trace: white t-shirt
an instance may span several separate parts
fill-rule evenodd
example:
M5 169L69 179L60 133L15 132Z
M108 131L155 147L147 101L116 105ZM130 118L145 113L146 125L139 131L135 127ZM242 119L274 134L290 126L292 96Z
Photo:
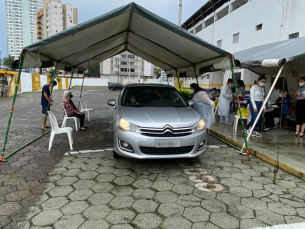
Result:
M261 102L264 101L265 95L263 87L259 87L258 85L254 85L250 90L250 92L251 102L254 109L257 108L255 101L257 102Z

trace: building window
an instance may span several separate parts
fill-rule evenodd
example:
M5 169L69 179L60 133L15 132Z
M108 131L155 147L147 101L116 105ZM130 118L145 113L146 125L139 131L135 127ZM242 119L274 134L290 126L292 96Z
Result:
M299 32L291 34L289 34L289 39L298 38L299 38Z
M57 8L57 6L55 5L53 5L53 8Z
M262 28L263 24L258 24L260 25L256 25L256 31L262 30Z
M222 40L218 40L220 41L217 41L217 47L220 48L222 47Z
M70 23L72 23L72 20L70 20Z
M72 8L69 8L69 11L72 11Z
M197 33L201 31L202 29L203 24L201 24L195 28L195 33Z
M240 42L239 41L239 33L237 33L233 35L233 44Z
M57 18L55 17L52 18L54 19L52 20L57 21Z
M52 24L56 27L57 27L57 24L55 23Z
M57 12L55 11L52 12L54 13L52 14L57 15Z

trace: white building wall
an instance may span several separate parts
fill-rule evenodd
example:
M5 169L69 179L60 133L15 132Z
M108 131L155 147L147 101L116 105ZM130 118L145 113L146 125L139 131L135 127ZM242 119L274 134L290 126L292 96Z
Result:
M103 66L103 72L100 73L105 74L110 74L111 70L111 59L108 59L102 62Z

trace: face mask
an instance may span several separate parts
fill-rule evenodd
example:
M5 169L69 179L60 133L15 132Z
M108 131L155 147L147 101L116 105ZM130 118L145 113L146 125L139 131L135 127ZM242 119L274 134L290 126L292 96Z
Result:
M279 97L283 97L283 94L279 94Z
M260 82L259 84L262 88L265 84L264 82Z
M299 82L299 86L302 86L300 87L304 86L304 82Z
M131 102L134 103L137 101L133 98L132 100L131 98Z
M190 90L190 94L194 94L194 91L192 90Z
M70 98L73 98L73 95L70 95Z

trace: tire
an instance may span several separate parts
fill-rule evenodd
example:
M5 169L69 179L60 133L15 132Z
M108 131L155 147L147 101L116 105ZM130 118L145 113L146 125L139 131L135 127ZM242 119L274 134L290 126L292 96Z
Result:
M114 91L114 88L110 88L111 91Z
M122 159L123 157L118 154L114 151L113 152L113 157L116 159Z

